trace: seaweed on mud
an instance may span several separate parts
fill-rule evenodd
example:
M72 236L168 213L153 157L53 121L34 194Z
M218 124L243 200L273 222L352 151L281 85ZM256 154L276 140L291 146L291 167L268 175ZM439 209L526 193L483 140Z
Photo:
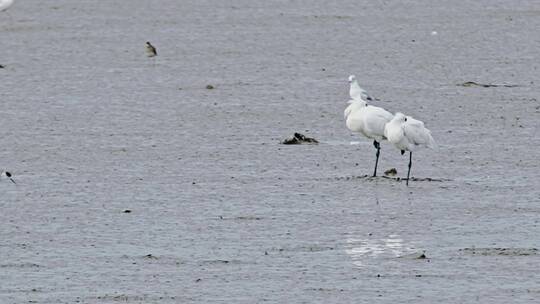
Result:
M304 135L296 132L292 137L286 138L283 142L282 140L281 144L289 145L296 144L316 144L320 143L314 138L311 138Z
M485 256L530 256L539 254L539 250L536 248L517 248L509 247L505 248L497 247L489 248L491 247L483 248L472 247L468 248L459 249L460 252L467 254Z
M518 87L518 85L504 84L484 84L471 81L468 81L463 83L457 84L457 86L470 87L482 87L486 88L493 87L508 87L506 88Z
M393 176L397 175L397 170L396 168L393 168L389 169L384 172L385 176Z
M386 176L380 176L374 177L370 175L364 175L360 176L356 176L338 177L334 178L337 180L353 180L360 179L364 180L373 181L383 179L399 181L399 182L408 180L407 179L407 178L398 177ZM432 178L428 177L424 178L411 177L409 181L417 181L434 182L438 182L451 181L451 179L439 178Z

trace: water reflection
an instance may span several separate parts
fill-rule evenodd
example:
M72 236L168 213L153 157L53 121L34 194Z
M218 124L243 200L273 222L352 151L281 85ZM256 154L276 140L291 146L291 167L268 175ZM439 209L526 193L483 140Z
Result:
M396 258L410 253L414 251L414 247L410 244L407 244L398 234L391 234L384 238L378 239L362 239L350 238L346 240L347 243L345 247L346 253L350 256L353 261L353 264L359 267L365 266L373 262L378 258Z

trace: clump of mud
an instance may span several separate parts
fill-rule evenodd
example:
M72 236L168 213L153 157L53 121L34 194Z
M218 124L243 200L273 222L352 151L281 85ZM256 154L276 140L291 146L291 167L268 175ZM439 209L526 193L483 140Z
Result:
M294 133L294 135L293 136L288 138L281 142L281 144L289 145L296 144L318 144L319 142L314 138L307 137L304 135L300 133Z
M397 170L396 168L392 168L387 170L383 173L387 176L393 176L397 175Z

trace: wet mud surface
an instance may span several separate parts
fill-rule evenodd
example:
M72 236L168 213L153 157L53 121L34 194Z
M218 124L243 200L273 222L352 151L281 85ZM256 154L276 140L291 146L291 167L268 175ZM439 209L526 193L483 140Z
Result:
M181 1L18 1L0 17L1 50L0 169L10 171L16 183L0 181L0 303L497 303L536 303L539 296L540 151L539 58L540 4L529 1L466 1L461 3L422 1ZM424 121L438 143L439 151L423 150L415 152L409 187L403 182L409 158L383 141L378 172L396 167L396 176L371 178L376 154L371 142L347 131L342 114L349 98L347 76L355 73L362 87L378 99L372 102L393 112L400 111ZM318 139L319 145L280 145L280 141L296 132ZM512 87L456 86L467 82L517 85ZM157 48L158 56L149 59L144 52L146 40Z

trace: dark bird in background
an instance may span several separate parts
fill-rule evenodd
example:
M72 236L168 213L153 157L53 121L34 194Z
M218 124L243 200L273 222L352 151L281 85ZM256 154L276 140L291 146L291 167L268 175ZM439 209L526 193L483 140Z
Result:
M10 172L4 171L0 173L0 179L7 179L14 183L16 183L12 178L12 174Z
M155 47L149 42L146 42L146 48L147 56L149 57L153 57L157 56L157 52Z

